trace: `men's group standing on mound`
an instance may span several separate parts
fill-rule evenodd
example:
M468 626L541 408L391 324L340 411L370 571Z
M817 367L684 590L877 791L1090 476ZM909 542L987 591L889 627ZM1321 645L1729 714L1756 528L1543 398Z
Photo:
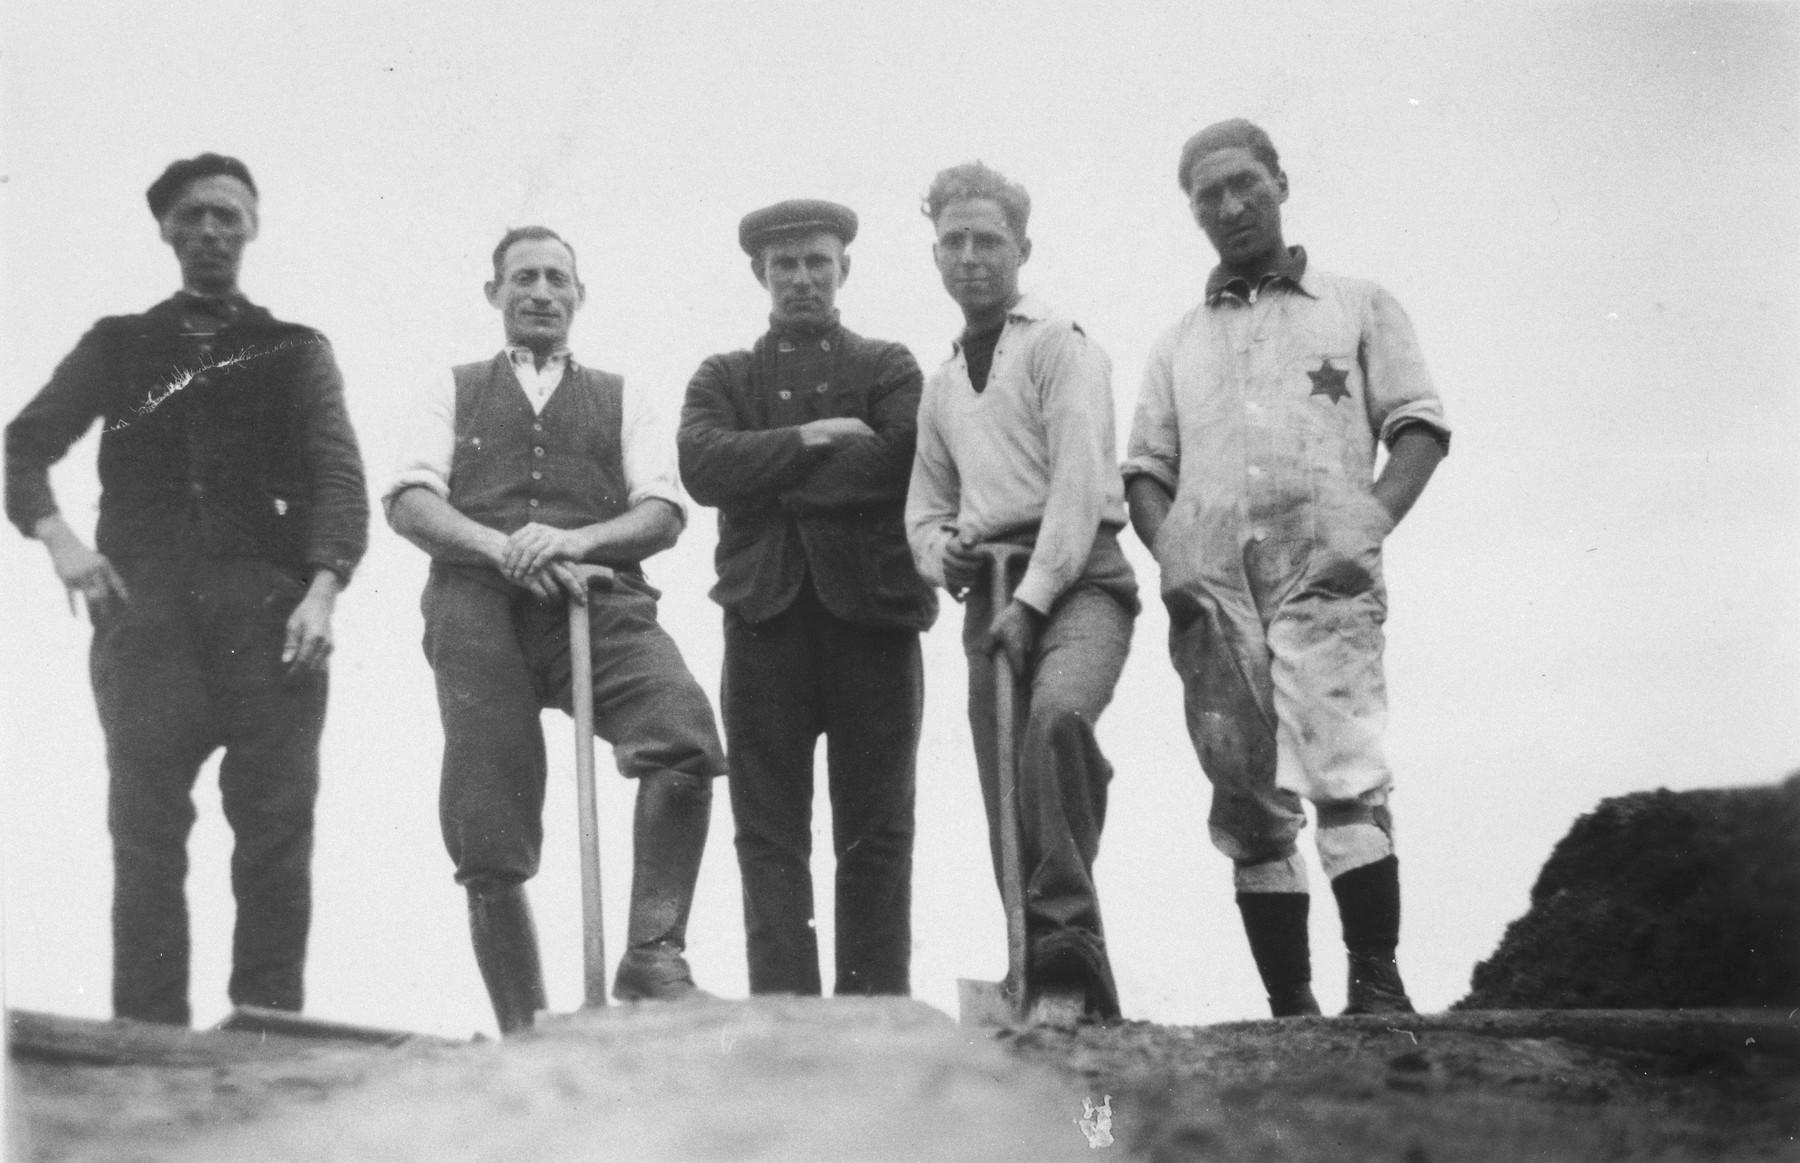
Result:
M940 278L965 319L950 356L927 380L905 347L852 332L837 315L858 217L834 202L786 201L745 216L738 240L770 302L769 329L748 348L707 357L689 383L676 432L647 394L573 356L569 331L586 297L572 246L544 226L513 229L496 246L486 295L503 325L498 354L427 378L383 502L390 525L432 559L421 607L444 733L439 823L468 907L475 958L503 1032L527 1028L547 1001L524 884L538 871L546 772L540 710L572 706L568 602L588 606L595 728L637 788L628 937L612 990L622 1001L700 997L685 957L687 920L710 819L713 778L728 774L752 994L822 992L810 869L814 750L824 736L836 880L835 993L909 993L916 760L925 694L920 637L936 620L938 587L962 603L971 728L997 883L1003 880L996 674L1011 670L1027 996L1073 994L1093 1021L1121 1013L1094 877L1112 773L1096 731L1126 661L1140 597L1119 537L1128 521L1157 561L1190 737L1213 790L1210 835L1230 861L1245 932L1276 1017L1320 1012L1310 988L1307 869L1296 844L1309 800L1349 959L1348 1012L1410 1011L1395 957L1401 908L1383 734L1381 545L1447 452L1450 432L1406 314L1379 286L1318 271L1281 229L1289 183L1267 134L1243 120L1202 129L1183 146L1176 177L1218 259L1203 296L1152 349L1123 465L1116 461L1110 359L1076 322L1018 285L1032 248L1027 191L977 161L940 172L924 198ZM182 269L183 290L146 314L102 319L6 430L7 516L49 549L54 570L94 621L92 672L111 776L115 1014L187 1023L186 841L199 766L222 746L221 790L235 835L232 1002L299 1010L310 901L309 864L333 605L366 545L367 493L335 363L317 331L275 321L236 290L243 247L258 231L256 186L240 161L211 154L174 164L149 190L151 208ZM674 543L687 521L683 485L718 514L716 598L724 616L723 748L710 705L664 628L642 562ZM90 550L57 511L47 471L97 418L101 420L101 518ZM1016 560L997 603L986 574L1003 545ZM581 563L610 566L616 580L590 592Z

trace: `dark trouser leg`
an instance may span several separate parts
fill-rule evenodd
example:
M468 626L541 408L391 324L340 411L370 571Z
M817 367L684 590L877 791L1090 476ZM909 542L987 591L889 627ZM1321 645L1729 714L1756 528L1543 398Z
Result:
M523 884L482 889L472 884L467 888L471 936L476 959L502 1035L531 1027L536 1013L547 1008L536 934Z
M917 752L923 706L922 655L917 632L851 626L819 611L826 628L828 762L835 852L836 981L837 994L909 994L911 945L910 904Z
M113 1010L117 1017L184 1025L190 1021L188 917L184 889L187 864L185 845L195 817L191 794L200 766L218 741L212 727L212 711L202 676L195 625L187 597L186 567L179 563L118 561L134 598L131 606L106 618L96 627L90 655L90 672L106 744L110 778L108 816L114 851L113 940Z
M305 590L300 581L258 561L218 562L212 576L216 587L202 599L208 614L211 687L225 728L225 753L219 770L223 807L235 839L230 873L237 906L229 996L233 1003L299 1011L303 1007L303 977L311 910L310 877L314 809L319 783L319 742L325 715L328 683L324 674L285 677L280 659L288 616Z
M1118 1015L1117 994L1107 956L1092 866L1097 855L1112 770L1097 746L1095 723L1110 699L1127 654L1134 614L1114 597L1094 587L1078 586L1058 601L1041 635L1028 682L1021 682L1023 711L1018 752L1021 837L1030 984L1033 989L1077 978L1087 991L1089 1008L1104 1018ZM965 643L970 669L970 715L998 880L998 770L993 708L995 659L979 648L991 616L986 599L970 598L965 623Z
M771 620L753 626L730 614L726 614L722 706L731 766L729 789L736 828L735 842L742 884L750 992L819 995L821 986L810 863L814 749L822 726L815 709L816 678L810 629L792 607Z
M1349 962L1348 1003L1345 1013L1409 1013L1414 1011L1398 971L1396 957L1400 919L1400 893L1397 858L1390 856L1336 876L1331 883L1338 905Z
M634 829L634 874L630 932L613 991L620 999L672 999L695 992L684 956L685 928L710 818L711 780L725 771L710 704L688 670L674 642L655 621L655 597L637 582L622 577L613 589L595 593L588 602L595 733L609 742L621 774L640 779ZM538 678L544 704L571 709L567 608L532 605L525 611L523 639L530 669Z
M445 742L440 791L440 823L457 881L468 889L471 935L476 959L503 1033L529 1026L532 1014L545 1006L537 943L522 883L537 872L542 835L541 815L546 767L537 691L520 646L516 604L523 601L447 571L434 570L423 601L426 655L434 670Z

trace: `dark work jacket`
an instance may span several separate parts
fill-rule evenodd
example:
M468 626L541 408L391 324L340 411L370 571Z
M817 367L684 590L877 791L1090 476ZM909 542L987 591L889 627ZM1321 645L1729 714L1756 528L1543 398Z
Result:
M187 558L200 556L260 558L299 573L325 568L347 581L367 546L368 501L360 456L344 404L341 378L325 336L309 328L276 320L264 309L237 300L231 320L190 327L182 295L141 314L109 317L97 322L6 430L6 506L9 519L29 536L39 520L58 512L47 471L98 418L104 426L97 463L103 491L95 537L97 550L110 557Z
M936 619L936 596L915 572L904 531L903 512L914 451L921 374L910 352L897 343L866 339L836 324L812 334L771 330L750 349L708 357L688 386L677 442L683 483L697 502L719 508L714 600L750 623L765 622L790 606L808 575L825 609L851 623L924 630ZM825 417L858 417L876 434L833 451L803 448L797 426Z
M630 506L622 452L623 378L571 362L542 412L535 414L504 351L488 361L455 367L455 443L449 477L449 504L471 520L510 535L531 521L567 530L620 517ZM499 574L489 565L457 565L486 583L500 583Z

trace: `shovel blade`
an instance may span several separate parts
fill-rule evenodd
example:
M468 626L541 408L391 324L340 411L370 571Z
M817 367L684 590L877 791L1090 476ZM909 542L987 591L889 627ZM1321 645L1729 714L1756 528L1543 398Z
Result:
M959 1023L968 1026L988 1026L1011 1027L1018 1025L1021 1015L1018 999L1006 982L966 979L958 979Z

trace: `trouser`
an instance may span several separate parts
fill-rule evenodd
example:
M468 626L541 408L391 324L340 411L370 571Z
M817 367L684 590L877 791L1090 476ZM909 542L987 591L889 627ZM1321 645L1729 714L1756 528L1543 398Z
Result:
M445 742L440 789L440 824L458 883L482 891L524 883L539 869L547 763L539 712L545 707L571 710L568 614L565 604L539 604L525 590L502 586L497 576L479 581L472 571L434 566L422 602L425 624L424 649L435 675ZM622 574L611 590L597 590L589 597L595 732L611 745L621 775L635 777L666 771L707 778L723 774L724 766L711 708L671 638L655 621L656 592L639 579Z
M108 815L114 850L113 943L113 1009L121 1017L186 1025L190 1019L186 841L196 816L191 794L201 766L215 749L224 748L219 777L224 814L235 835L230 877L237 907L228 995L233 1003L297 1010L303 1005L303 973L311 909L310 870L319 750L328 686L324 673L287 678L281 661L287 619L307 588L297 576L257 559L115 560L131 594L130 605L98 620L90 652L90 667L110 774Z
M1110 700L1128 651L1136 609L1117 593L1084 581L1067 590L1050 611L1025 677L1015 685L1021 874L1024 887L1028 960L1035 963L1046 950L1076 947L1104 978L1106 991L1116 997L1106 956L1100 909L1092 872L1100 841L1112 768L1101 752L1095 734L1096 721ZM995 613L983 586L967 598L963 637L969 671L968 708L997 884L1001 879L994 667L1006 664L1003 655L989 655L981 644Z
M909 994L910 890L914 828L915 770L923 703L922 657L918 631L854 625L826 611L809 582L783 613L754 625L727 611L722 701L731 768L730 789L743 894L751 993L819 994L821 988L810 865L814 751L819 734L826 735L835 873L836 981L837 994Z
M1241 892L1304 892L1307 882L1294 842L1305 821L1302 798L1318 805L1320 861L1329 879L1393 854L1387 799L1391 777L1380 742L1387 715L1381 657L1386 606L1377 538L1353 527L1325 544L1277 526L1275 536L1243 542L1239 570L1219 570L1203 584L1167 597L1171 612L1170 652L1184 685L1187 727L1214 793L1208 822L1213 841L1235 864Z

